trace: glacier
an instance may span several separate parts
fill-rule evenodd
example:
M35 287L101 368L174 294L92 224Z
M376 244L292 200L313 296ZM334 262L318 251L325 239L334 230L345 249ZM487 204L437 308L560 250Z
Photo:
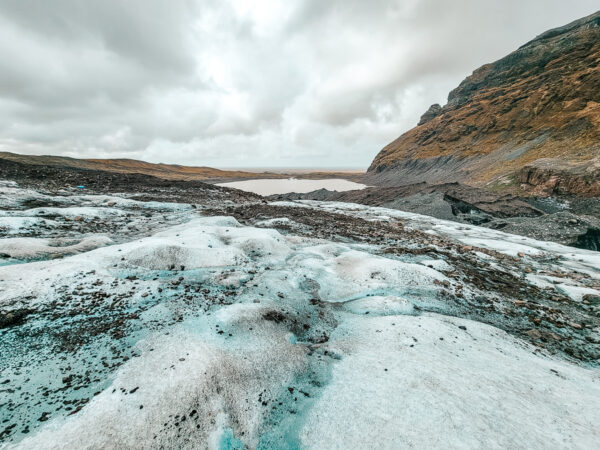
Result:
M300 215L245 217L249 206L241 212L213 211L198 205L136 201L122 196L99 196L70 193L55 197L7 183L0 186L0 313L5 325L0 328L0 440L2 448L383 448L594 448L600 440L600 377L596 350L599 338L597 298L600 294L600 254L489 230L386 209L329 202L275 202L262 207ZM358 220L365 227L385 226L378 239L330 238L313 233L300 218L320 211ZM477 270L519 279L520 299L511 291L485 291L485 281L456 274L475 274ZM558 307L546 307L530 291L573 312L569 322L556 317ZM426 251L398 241L394 229L409 233ZM477 310L477 302L486 306L489 316Z

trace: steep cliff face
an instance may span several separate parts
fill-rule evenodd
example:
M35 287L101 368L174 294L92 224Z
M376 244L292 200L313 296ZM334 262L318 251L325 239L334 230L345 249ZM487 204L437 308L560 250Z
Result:
M424 181L439 183L457 181L479 186L494 185L529 190L538 189L537 178L526 173L540 172L540 161L546 176L569 177L568 181L559 179L555 185L587 196L600 191L599 171L600 139L600 11L563 27L546 32L499 61L482 66L450 93L446 106L433 105L422 117L418 125L388 145L376 157L367 172L371 182L389 185L401 185ZM555 166L557 172L549 176Z

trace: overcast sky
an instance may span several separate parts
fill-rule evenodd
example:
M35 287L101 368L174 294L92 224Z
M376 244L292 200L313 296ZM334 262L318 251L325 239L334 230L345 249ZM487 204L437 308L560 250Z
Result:
M565 24L597 10L599 0L247 0L0 0L0 150L34 154L56 154L78 157L126 157L150 161L223 167L366 167L383 146L416 124L421 114L435 101L444 105L448 92L477 67L500 58L547 29Z

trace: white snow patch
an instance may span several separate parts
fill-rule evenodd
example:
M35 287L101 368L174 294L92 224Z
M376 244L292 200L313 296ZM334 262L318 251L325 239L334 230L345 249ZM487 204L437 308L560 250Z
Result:
M310 273L312 277L318 281L321 287L319 292L322 299L330 302L341 301L363 296L368 292L391 288L397 291L416 289L433 292L437 290L433 280L443 281L447 279L444 275L433 269L417 264L407 263L354 250L347 250L334 257L325 257L305 258L297 262L302 268ZM324 248L330 251L336 247L329 246ZM344 250L343 246L338 250ZM317 249L322 250L323 246Z
M533 348L495 328L480 323L429 314L417 317L403 316L369 318L364 316L349 318L334 332L328 348L341 354L342 360L333 367L332 380L308 414L301 435L302 444L307 448L561 448L595 448L600 439L600 380L597 372L534 354ZM466 330L458 329L459 325L466 326Z
M69 242L69 240L61 239L16 238L8 238L0 240L0 253L6 254L15 259L36 259L51 256L59 256L73 253L86 251L110 244L112 241L109 237L101 235L94 235L83 239L79 242L69 245L64 245L64 241Z
M409 301L400 297L390 296L371 296L356 300L347 302L343 305L347 310L356 314L389 315L393 315L410 314L414 313L414 305Z
M122 215L126 213L118 208L104 207L79 207L78 206L61 208L53 207L47 207L35 208L22 211L17 211L13 213L15 215L28 217L45 216L52 216L74 218L79 216L85 219L97 219L106 218L112 215Z
M285 217L281 217L283 218L276 218L258 221L254 224L257 226L264 227L272 227L274 226L288 224L292 222L290 218Z
M578 302L582 301L583 295L600 295L600 291L594 289L581 286L576 286L565 283L561 283L554 286L560 292L569 297L573 300Z
M10 235L26 232L31 232L36 231L37 228L42 227L52 228L58 225L56 221L32 217L0 217L0 231Z

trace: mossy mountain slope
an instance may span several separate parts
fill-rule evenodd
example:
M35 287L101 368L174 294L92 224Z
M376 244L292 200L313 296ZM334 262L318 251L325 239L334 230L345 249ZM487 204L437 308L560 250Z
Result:
M446 106L433 105L423 116L419 124L388 145L376 156L367 173L372 183L388 185L402 185L425 181L433 183L446 182L460 182L478 186L490 186L543 194L568 193L589 196L600 196L600 11L563 27L547 31L500 60L477 69L450 93Z

